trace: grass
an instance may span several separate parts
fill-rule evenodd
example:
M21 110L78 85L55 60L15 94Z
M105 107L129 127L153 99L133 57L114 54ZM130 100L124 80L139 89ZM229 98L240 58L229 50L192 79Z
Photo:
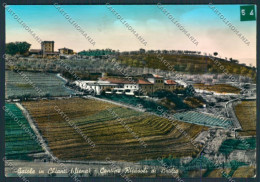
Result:
M242 131L238 133L242 136L256 136L256 101L242 101L242 102L238 104L234 107L236 115L242 127Z
M88 99L73 98L64 100L52 100L24 102L22 103L29 111L31 115L36 122L43 136L47 141L49 146L52 151L59 159L70 160L105 160L108 156L111 160L124 161L138 161L148 159L156 159L159 157L167 157L171 155L174 157L191 156L195 156L199 150L195 149L186 136L182 134L166 119L114 105L105 102ZM193 139L202 131L209 129L206 127L177 121L178 127L182 129ZM54 110L55 106L60 108L68 117L70 121L75 123L84 134L88 136L96 145L94 148L89 145L77 131L72 128L59 113ZM111 108L121 119L123 123L125 122L127 126L133 130L139 138L148 145L145 149L134 136L121 124L116 120L115 116L110 113L106 108Z
M219 93L230 93L239 94L241 90L242 89L226 84L220 84L210 85L206 85L202 83L198 83L193 85L195 89L199 89L203 90L212 91Z

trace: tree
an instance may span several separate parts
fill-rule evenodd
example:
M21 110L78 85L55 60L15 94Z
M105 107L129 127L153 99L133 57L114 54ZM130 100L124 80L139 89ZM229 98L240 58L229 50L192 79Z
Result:
M145 49L141 49L143 48L139 49L139 51L142 55L143 54L145 53Z
M219 54L216 52L213 53L215 57L216 56Z
M26 42L17 42L16 44L18 48L20 54L22 54L22 55L28 52L31 46L32 45Z
M14 55L19 53L20 54L22 55L28 52L30 48L31 44L30 44L26 42L10 42L12 43L7 43L6 46L6 54Z
M6 46L6 54L14 55L18 53L19 52L18 48L15 43L11 42L12 43L7 43Z

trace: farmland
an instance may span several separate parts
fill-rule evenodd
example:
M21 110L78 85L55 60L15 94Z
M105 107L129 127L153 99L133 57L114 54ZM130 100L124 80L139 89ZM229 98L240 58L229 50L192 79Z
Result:
M5 154L7 159L14 159L31 160L33 159L32 154L35 154L43 151L41 147L36 141L36 137L34 134L27 121L24 117L22 113L19 109L15 104L6 104L5 120L6 124L5 129L5 150L6 150Z
M242 102L237 104L234 109L237 117L242 127L242 132L240 132L240 135L245 136L255 136L256 134L256 101L242 101Z
M210 85L206 85L202 83L198 83L193 85L195 89L199 89L203 90L212 91L219 93L230 93L239 94L241 90L241 89L238 88L227 84L220 84Z
M104 102L90 99L72 98L74 99L52 100L46 100L38 102L32 101L22 103L35 121L41 133L46 140L53 154L60 159L65 160L105 160L106 157L110 157L111 160L124 161L138 161L148 159L155 159L158 157L167 157L170 155L174 157L191 156L195 156L198 152L190 142L188 138L175 128L169 120L145 113L135 111ZM182 129L193 139L202 131L208 129L207 127L175 121L178 125L178 127ZM85 135L95 143L95 147L93 147L75 130L69 124L67 119L54 110L55 107L60 109L66 115L70 122L74 123ZM139 142L121 123L125 123L147 146L145 149ZM111 114L112 110L116 115ZM120 117L120 123L118 119Z
M42 73L24 72L20 72L21 74L11 71L6 71L6 84L7 90L6 97L17 97L26 95L29 96L40 96L44 95L57 96L64 96L69 95L73 93L73 91L68 89L64 86L65 82L56 76L56 74L50 73Z
M205 114L193 111L186 111L188 112L183 112L177 113L173 115L175 119L179 119L178 120L190 123L193 123L201 125L210 126L210 127L215 126L227 128L231 126L232 126L232 122L228 120L221 119L217 117L210 115Z
M243 166L239 168L234 172L233 177L240 178L251 178L255 176L256 172L256 168L253 166Z

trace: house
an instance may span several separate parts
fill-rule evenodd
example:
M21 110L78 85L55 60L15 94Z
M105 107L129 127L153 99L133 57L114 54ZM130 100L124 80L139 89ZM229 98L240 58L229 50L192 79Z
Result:
M41 55L41 49L30 49L29 51L29 55Z
M145 78L150 82L154 84L154 90L156 90L163 89L164 85L164 77L154 74L146 74L142 76Z
M65 48L58 49L60 54L67 55L73 55L74 53L75 52L71 49L67 48L63 47Z
M150 93L154 92L154 86L153 86L154 84L145 79L140 79L138 80L139 90L145 94L146 96L149 92Z
M178 84L176 84L178 83L173 80L164 80L164 89L173 91L174 90L176 89Z

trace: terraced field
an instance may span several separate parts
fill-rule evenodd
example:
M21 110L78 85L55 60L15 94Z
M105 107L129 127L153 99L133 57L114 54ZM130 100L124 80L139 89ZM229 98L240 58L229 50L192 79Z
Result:
M184 122L193 123L206 126L210 126L210 127L214 126L227 128L231 126L232 126L232 122L228 120L225 120L220 118L205 114L193 111L188 111L186 112L182 112L174 114L174 118Z
M6 126L5 127L5 155L7 159L16 159L29 160L33 160L32 154L38 153L43 151L41 147L35 140L36 137L34 133L30 127L26 119L23 115L19 108L14 104L6 104L5 121Z
M24 72L20 72L20 74L12 71L7 71L5 72L6 78L6 98L10 97L14 97L27 95L34 96L44 95L59 96L67 96L74 93L73 91L65 87L65 81L57 77L56 74L52 73L42 73Z
M166 119L144 113L138 112L101 101L88 99L72 98L74 99L56 100L47 100L38 102L34 101L22 103L30 113L32 117L36 122L40 131L47 142L54 155L63 160L104 160L109 156L111 160L126 161L138 161L148 159L155 159L158 157L167 157L170 155L176 157L196 155L198 152L185 135L181 134L179 130L174 127L171 122ZM178 127L185 131L192 138L196 137L201 131L209 129L206 127L177 121ZM94 148L87 142L83 138L76 130L69 125L68 121L75 123L82 132L96 144ZM131 132L126 129L126 125L148 146L146 148L141 145ZM54 110L59 107L61 111L65 113L63 116ZM111 114L112 111L117 114Z
M242 127L242 132L239 132L240 135L245 136L256 136L256 101L242 101L242 102L236 105L234 109L237 117Z

